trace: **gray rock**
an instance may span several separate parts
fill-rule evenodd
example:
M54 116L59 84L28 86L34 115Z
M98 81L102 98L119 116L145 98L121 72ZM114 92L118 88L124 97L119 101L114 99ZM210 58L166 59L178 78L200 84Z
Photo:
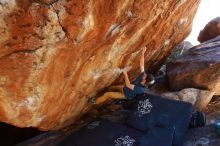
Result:
M183 55L187 54L188 50L194 46L188 41L183 41L183 42L179 44L173 48L172 52L168 58L166 62L168 63L169 62L172 60L174 60L180 57L181 56L185 56Z
M185 88L195 88L212 91L215 92L215 95L220 95L220 36L192 48L187 51L187 54L178 58L178 59L173 60L167 64L167 74L171 90L178 91Z

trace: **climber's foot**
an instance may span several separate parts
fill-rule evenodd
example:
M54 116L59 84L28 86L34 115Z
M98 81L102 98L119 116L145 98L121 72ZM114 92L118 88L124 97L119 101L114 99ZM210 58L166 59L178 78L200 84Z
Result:
M95 105L96 103L96 99L93 97L89 98L88 101L89 105Z

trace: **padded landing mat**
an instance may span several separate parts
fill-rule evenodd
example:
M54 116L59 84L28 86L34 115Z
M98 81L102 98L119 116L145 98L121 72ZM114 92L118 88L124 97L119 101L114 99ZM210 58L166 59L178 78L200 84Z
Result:
M144 136L142 138L140 142L140 146L172 146L173 139L174 133L174 128L170 127L155 127L155 128L147 132L148 133Z
M189 103L178 101L165 99L155 95L147 94L143 94L145 95L140 96L138 101L136 102L134 107L133 107L131 115L129 117L128 121L128 125L129 125L134 128L142 131L146 133L150 131L152 131L157 127L166 127L175 128L174 133L173 146L182 146L185 134L189 124L192 111L192 105ZM156 145L156 140L154 145Z
M174 129L169 127L156 127L152 130L146 133L145 135L144 133L139 131L120 124L104 120L100 120L102 121L94 121L78 131L64 139L59 145L60 146L171 146L173 141Z
M59 146L137 146L141 145L139 143L140 139L143 135L144 134L136 130L120 124L115 123L108 121L102 120L100 121L96 121L89 124L83 128L73 134L69 136L60 143Z

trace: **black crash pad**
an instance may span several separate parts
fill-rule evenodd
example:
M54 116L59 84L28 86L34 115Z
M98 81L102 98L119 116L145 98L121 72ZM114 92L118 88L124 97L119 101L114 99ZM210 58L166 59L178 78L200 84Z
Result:
M72 134L63 140L59 145L60 146L171 146L173 138L174 131L175 130L169 127L160 127L160 125L147 133L147 134L129 127L116 123L104 120L99 120L92 122L78 131Z
M60 146L140 146L139 142L144 133L141 132L136 130L120 124L104 120L99 120L101 121L95 121L89 124L78 131L72 134L62 141L59 145Z
M178 101L165 99L159 96L154 95L150 94L145 94L140 96L139 95L137 102L136 102L128 119L128 125L138 130L140 130L146 133L155 129L155 127L167 127L174 128L174 131L173 146L181 146L183 142L185 134L189 124L192 111L192 105L189 103Z
M140 141L140 145L138 146L172 146L173 139L174 133L174 128L172 127L154 127L156 128L152 129L149 131L142 137Z

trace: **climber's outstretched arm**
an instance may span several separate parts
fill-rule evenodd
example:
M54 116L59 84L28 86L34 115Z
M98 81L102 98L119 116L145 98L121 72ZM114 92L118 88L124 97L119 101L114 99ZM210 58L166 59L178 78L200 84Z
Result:
M125 82L126 86L132 90L134 90L134 85L132 84L131 83L128 77L127 71L123 71L124 76L125 80Z
M143 47L141 52L140 63L140 68L141 72L144 72L145 71L144 64L145 64L144 61L145 63L144 56L146 51L146 47Z

